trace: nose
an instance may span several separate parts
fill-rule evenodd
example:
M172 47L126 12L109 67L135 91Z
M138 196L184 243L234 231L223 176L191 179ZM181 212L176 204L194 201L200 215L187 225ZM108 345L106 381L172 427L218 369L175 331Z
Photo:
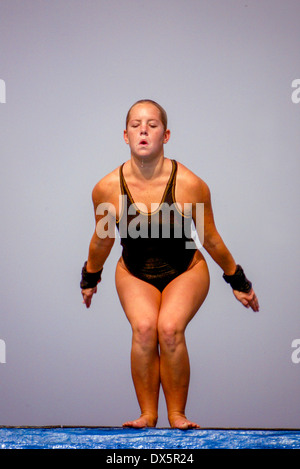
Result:
M147 126L145 125L141 125L140 132L141 135L147 135L148 131L147 133Z

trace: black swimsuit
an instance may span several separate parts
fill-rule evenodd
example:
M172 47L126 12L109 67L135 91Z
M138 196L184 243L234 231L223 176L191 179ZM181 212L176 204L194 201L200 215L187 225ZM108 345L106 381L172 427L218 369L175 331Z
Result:
M175 202L175 188L177 169L177 162L172 159L172 170L159 207L150 213L141 211L137 208L131 195L123 175L123 164L120 168L120 185L123 198L123 204L120 217L116 224L120 234L123 260L129 272L140 279L152 284L161 291L175 278L187 270L197 249L191 235L192 218L191 209L189 214L182 213Z

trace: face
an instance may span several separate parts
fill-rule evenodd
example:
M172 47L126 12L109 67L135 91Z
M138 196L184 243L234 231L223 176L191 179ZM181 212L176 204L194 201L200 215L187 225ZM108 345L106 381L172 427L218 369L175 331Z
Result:
M150 103L141 103L136 105L131 109L127 128L124 132L124 137L125 141L130 147L132 155L140 157L159 156L163 154L163 145L170 139L170 131L164 129L159 110L156 106Z

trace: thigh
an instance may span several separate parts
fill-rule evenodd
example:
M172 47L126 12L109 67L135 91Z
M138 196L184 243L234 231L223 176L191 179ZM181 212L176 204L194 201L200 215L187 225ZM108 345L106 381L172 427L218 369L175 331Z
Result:
M132 275L126 268L121 260L117 263L116 272L116 286L119 298L124 311L133 329L143 323L151 323L157 325L158 314L161 302L161 294L159 290L152 285Z
M204 301L207 295L209 288L209 271L205 259L198 250L190 268L170 282L167 287L163 290L159 318L159 323L171 323L177 326L178 329L184 331L187 325L197 312Z

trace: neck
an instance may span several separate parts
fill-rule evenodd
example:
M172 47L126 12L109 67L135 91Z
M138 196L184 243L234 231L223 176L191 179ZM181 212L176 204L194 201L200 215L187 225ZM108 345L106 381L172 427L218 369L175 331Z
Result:
M151 178L160 174L164 165L165 158L163 154L158 157L153 158L137 156L131 155L130 163L133 174L139 177L141 176L147 179Z

